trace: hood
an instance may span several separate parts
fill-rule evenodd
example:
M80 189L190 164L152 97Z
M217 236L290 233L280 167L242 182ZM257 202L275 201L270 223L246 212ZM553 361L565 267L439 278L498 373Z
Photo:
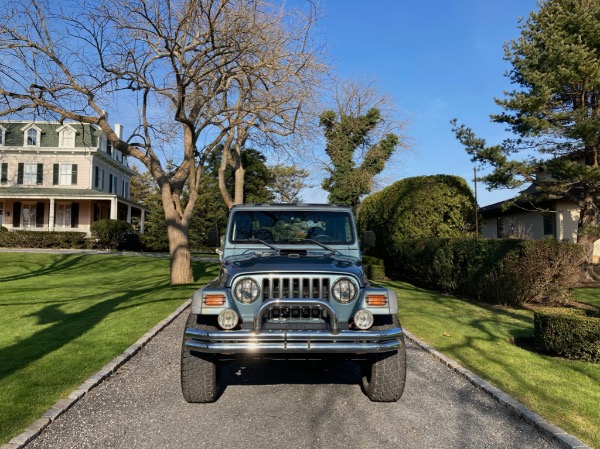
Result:
M224 268L227 272L229 279L241 273L247 274L260 273L337 273L356 276L361 282L363 279L363 270L362 263L356 258L345 256L334 256L330 255L316 256L299 256L273 255L264 257L266 256L239 257L231 258L225 261Z

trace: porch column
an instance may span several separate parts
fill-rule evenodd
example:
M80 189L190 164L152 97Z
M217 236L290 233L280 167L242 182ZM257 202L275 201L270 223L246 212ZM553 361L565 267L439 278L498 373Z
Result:
M127 208L127 222L131 224L131 223L132 213L131 215L132 210L130 205L128 205Z
M141 218L140 229L140 233L142 234L144 233L145 221L145 210L143 209L141 209Z
M48 223L48 227L49 231L54 231L55 225L55 200L52 198L50 198L49 214Z
M110 219L116 220L118 216L117 211L118 213L118 206L117 199L116 197L112 199L111 200Z

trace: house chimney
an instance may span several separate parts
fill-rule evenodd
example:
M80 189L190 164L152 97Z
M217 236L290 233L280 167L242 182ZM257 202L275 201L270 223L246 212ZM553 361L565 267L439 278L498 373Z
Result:
M122 140L123 138L123 126L120 124L115 124L114 130L115 128L115 133L117 134L118 138Z

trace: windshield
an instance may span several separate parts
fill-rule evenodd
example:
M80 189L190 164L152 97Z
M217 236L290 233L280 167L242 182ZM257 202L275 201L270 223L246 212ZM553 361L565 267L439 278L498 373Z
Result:
M273 244L296 243L304 243L308 240L329 244L353 244L355 238L350 214L343 211L266 211L244 210L235 213L232 219L229 239L234 243L239 243L257 240Z

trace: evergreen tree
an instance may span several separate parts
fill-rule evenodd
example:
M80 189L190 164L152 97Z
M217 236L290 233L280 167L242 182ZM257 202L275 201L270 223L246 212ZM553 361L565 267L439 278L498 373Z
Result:
M169 245L165 220L165 216L160 191L154 179L150 173L145 172L131 178L130 196L131 200L142 204L151 211L146 215L144 233L141 238L145 248L151 251L168 251ZM133 170L138 173L138 169L134 165Z
M320 117L320 124L324 131L326 141L326 154L330 157L331 167L327 168L329 175L322 183L323 189L329 192L328 200L332 203L350 206L356 211L361 197L371 192L373 178L380 173L396 148L399 144L399 139L397 135L390 133L384 136L380 141L373 143L370 138L371 134L382 121L381 112L376 108L372 108L364 115L343 113L331 110L323 112ZM362 162L358 166L355 159L360 151L363 155Z
M569 199L578 204L580 210L577 241L585 247L591 261L594 240L598 238L597 205L600 183L600 2L593 0L548 0L540 4L539 12L532 12L527 20L520 25L521 37L505 44L505 57L513 66L508 76L516 88L495 102L505 111L491 117L492 121L506 125L515 137L507 139L499 145L487 146L485 140L477 137L471 129L452 120L453 130L474 161L492 167L492 172L482 178L490 188L508 187L513 188L528 182L532 184L535 198L542 199L555 195ZM517 153L525 153L522 159L514 159Z

